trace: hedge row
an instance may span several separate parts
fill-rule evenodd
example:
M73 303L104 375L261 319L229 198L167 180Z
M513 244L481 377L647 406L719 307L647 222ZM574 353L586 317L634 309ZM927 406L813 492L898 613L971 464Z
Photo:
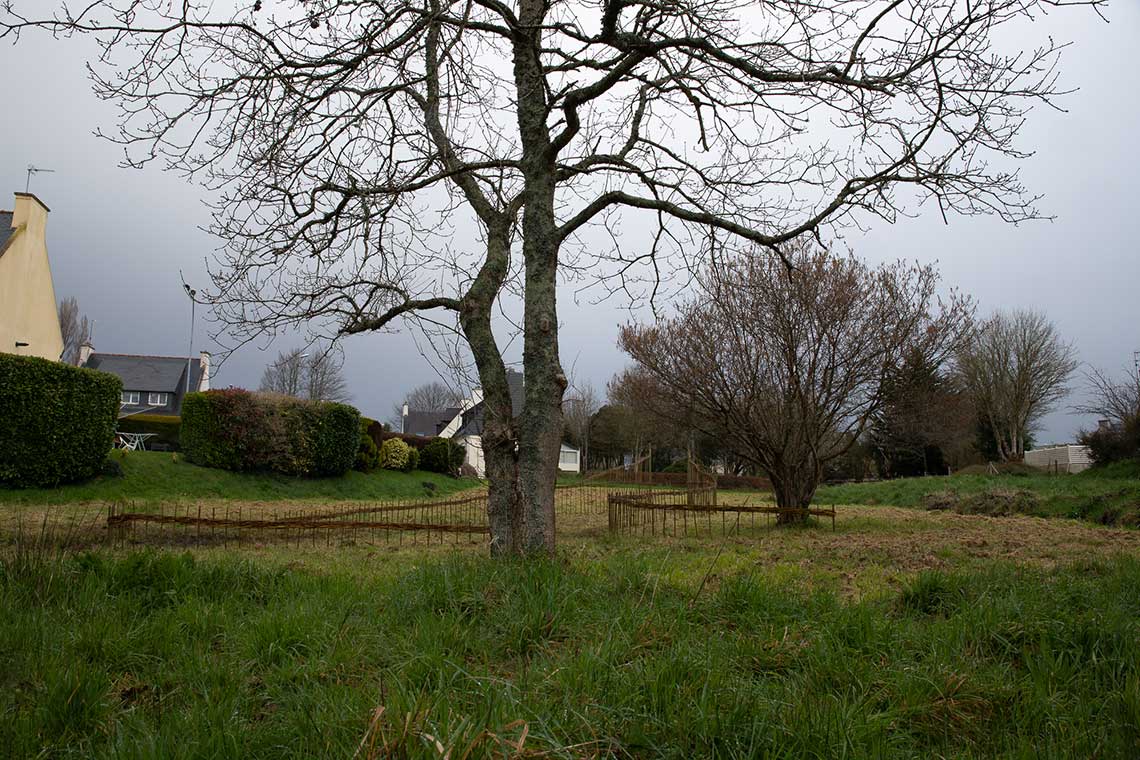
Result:
M100 470L113 444L122 387L119 379L111 374L73 367L39 358L0 354L0 483L18 487L52 486L93 476Z
M426 471L444 474L457 475L465 459L465 450L464 446L449 439L420 436L395 432L387 429L380 423L370 420L366 431L381 452L386 442L394 440L402 441L418 453L418 467ZM394 467L380 464L387 469L405 469L402 467Z
M361 424L359 411L349 405L304 400L231 388L189 394L182 405L181 447L188 460L204 466L237 471L271 471L300 476L319 476L342 475L353 466L359 449Z

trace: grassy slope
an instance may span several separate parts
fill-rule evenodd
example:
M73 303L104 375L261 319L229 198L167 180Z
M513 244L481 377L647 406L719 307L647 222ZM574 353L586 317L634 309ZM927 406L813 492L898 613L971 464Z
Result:
M155 500L197 498L262 501L337 500L366 500L419 498L429 494L424 482L435 484L434 494L441 495L472 487L476 481L417 471L410 473L383 471L367 474L351 471L341 478L304 479L272 474L245 474L195 466L164 452L130 452L122 459L123 477L99 477L87 482L50 489L0 489L0 503L19 504L55 504L122 499L137 500Z
M922 506L923 497L934 492L949 491L960 494L972 494L994 489L1028 490L1036 494L1039 502L1038 513L1042 516L1066 516L1114 523L1140 512L1140 467L1129 462L1105 468L1089 470L1077 475L1050 476L1043 474L1020 475L1016 474L990 475L965 474L946 477L909 478L871 483L846 484L821 488L817 494L816 503L878 504L908 507Z
M475 558L422 558L416 565L378 562L351 575L334 567L316 573L239 559L170 554L7 560L0 567L0 744L9 756L302 758L352 757L364 740L360 757L524 757L513 746L526 731L525 749L545 757L1037 757L1135 757L1140 751L1140 563L1130 557L1045 570L997 563L948 574L924 574L864 602L844 602L829 590L803 591L782 569L762 564L725 573L708 584L672 580L677 556L628 543L528 565ZM696 549L703 566L714 560L716 545Z

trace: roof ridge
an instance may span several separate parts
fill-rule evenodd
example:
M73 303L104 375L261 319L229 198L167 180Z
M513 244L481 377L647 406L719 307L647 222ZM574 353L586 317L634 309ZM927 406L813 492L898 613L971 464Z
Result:
M201 357L189 356L153 355L116 353L108 352L100 352L96 351L91 354L92 357L105 357L110 356L132 358L149 358L168 359L191 360L199 360Z

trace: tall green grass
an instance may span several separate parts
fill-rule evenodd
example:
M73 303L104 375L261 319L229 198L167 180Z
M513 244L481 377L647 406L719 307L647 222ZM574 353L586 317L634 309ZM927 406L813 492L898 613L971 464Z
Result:
M1017 474L984 475L970 474L908 478L868 483L856 483L820 487L816 499L820 503L840 503L919 507L928 495L944 492L960 496L971 496L993 491L1016 491L1028 493L1035 504L1032 512L1042 517L1072 517L1105 524L1120 524L1134 526L1140 523L1140 473L1134 463L1122 463L1111 467L1091 469L1077 475Z
M921 574L895 594L848 604L830 593L782 587L760 572L735 573L698 589L666 583L667 558L623 552L587 562L569 558L528 564L470 559L435 560L368 578L277 569L237 559L199 560L188 554L146 553L12 559L0 564L0 747L11 757L209 758L365 757L511 757L521 748L555 757L1136 757L1140 749L1140 564L1132 558L1041 571L1000 564L967 574Z
M342 477L324 478L300 478L270 473L239 473L196 466L173 454L156 452L114 452L111 459L122 464L122 477L100 476L90 481L47 489L9 489L0 487L0 504L60 504L90 501L163 500L197 498L260 501L408 499L450 493L477 485L477 481L418 471L409 473L383 470L367 474L351 470Z

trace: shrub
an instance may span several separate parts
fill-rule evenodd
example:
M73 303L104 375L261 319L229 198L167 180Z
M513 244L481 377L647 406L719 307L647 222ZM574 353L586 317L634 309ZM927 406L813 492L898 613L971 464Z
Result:
M408 458L406 465L401 469L406 472L410 472L419 468L420 454L419 450L413 447L409 447Z
M381 446L384 441L393 439L397 439L402 441L411 447L421 450L434 438L388 431L382 431L379 438Z
M181 419L177 416L169 416L146 414L138 414L122 418L118 420L117 430L121 432L156 433L155 437L148 439L147 444L149 446L155 443L164 444L174 449L178 449L180 445L180 435Z
M405 470L408 466L412 449L408 444L397 438L391 438L384 441L380 448L380 466L385 469L394 470Z
M378 447L368 432L369 420L361 419L360 436L354 469L363 472L372 472L380 467L380 455Z
M188 460L199 465L237 471L269 470L291 475L306 476L341 475L354 465L360 445L360 414L355 408L343 404L305 401L288 397L253 393L240 389L231 388L190 394L185 399L182 412L181 445Z
M0 354L0 483L18 487L49 486L90 477L98 473L113 444L116 420L120 407L121 381L112 374L73 367L39 358Z
M1140 459L1140 417L1134 417L1123 425L1110 425L1091 431L1081 431L1078 436L1078 442L1088 448L1090 457L1094 465L1101 466L1121 461Z
M434 438L429 441L421 451L420 468L427 471L444 474L455 475L464 461L465 451L464 446L446 438Z
M1040 502L1039 497L1033 491L999 488L994 488L961 497L953 509L960 514L986 515L999 517L1020 514L1034 514L1039 510Z

